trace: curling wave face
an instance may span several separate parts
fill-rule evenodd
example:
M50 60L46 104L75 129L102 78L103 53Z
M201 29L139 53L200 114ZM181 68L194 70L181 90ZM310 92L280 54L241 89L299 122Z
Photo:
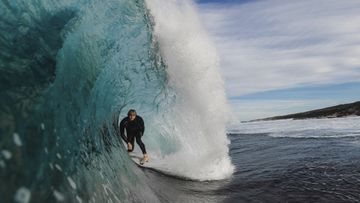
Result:
M1 129L0 148L3 154L0 158L2 182L0 187L5 201L22 198L40 201L66 200L71 201L124 201L159 200L151 190L142 172L132 164L123 145L117 139L112 126L113 116L125 116L128 108L136 108L145 121L146 129L144 140L150 155L164 162L164 166L180 176L201 180L223 179L230 176L233 170L228 153L228 140L225 133L227 107L222 82L217 69L218 65L216 52L199 25L192 5L188 2L173 1L79 0L52 1L48 0L2 1L0 5L1 12L0 35L0 81L1 95L0 124ZM186 16L191 24L181 21ZM4 182L12 183L5 188Z

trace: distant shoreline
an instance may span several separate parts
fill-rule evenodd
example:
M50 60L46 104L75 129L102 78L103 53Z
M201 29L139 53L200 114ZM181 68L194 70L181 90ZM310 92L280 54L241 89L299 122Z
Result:
M333 118L337 118L351 116L360 116L360 101L350 103L333 106L320 109L313 110L299 113L271 117L247 121L245 122L266 121L278 120L287 119L293 119L297 120L304 119L312 119Z

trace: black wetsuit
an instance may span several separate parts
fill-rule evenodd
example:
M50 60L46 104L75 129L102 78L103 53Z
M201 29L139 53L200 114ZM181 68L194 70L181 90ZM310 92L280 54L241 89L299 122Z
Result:
M145 129L144 124L143 118L137 115L133 121L129 121L131 120L127 117L124 118L120 123L120 133L121 137L125 137L124 134L124 128L126 129L127 137L127 143L131 143L133 147L132 146L132 150L128 150L129 152L133 151L134 147L134 138L136 138L136 142L140 147L142 151L143 154L146 154L146 151L144 143L141 140L141 138L143 134Z

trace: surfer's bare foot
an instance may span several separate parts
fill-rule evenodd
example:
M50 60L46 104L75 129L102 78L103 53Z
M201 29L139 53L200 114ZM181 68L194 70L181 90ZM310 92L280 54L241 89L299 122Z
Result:
M144 154L144 156L142 160L141 158L140 164L145 164L143 163L148 162L149 158L147 154Z
M127 144L128 147L128 151L132 151L132 144L130 143Z

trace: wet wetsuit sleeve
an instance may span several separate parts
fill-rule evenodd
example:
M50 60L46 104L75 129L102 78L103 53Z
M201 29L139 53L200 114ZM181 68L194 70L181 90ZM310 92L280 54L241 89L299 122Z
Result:
M145 128L143 119L140 117L139 118L139 126L141 134L142 136L144 134Z
M125 136L124 132L125 124L127 120L127 117L125 117L120 123L120 136L124 141L125 142L127 143L127 138Z

